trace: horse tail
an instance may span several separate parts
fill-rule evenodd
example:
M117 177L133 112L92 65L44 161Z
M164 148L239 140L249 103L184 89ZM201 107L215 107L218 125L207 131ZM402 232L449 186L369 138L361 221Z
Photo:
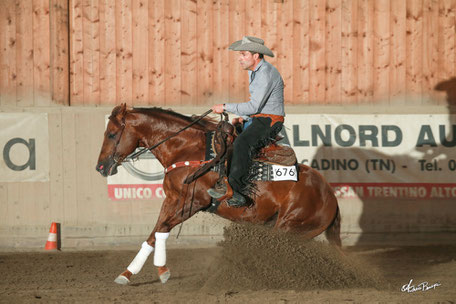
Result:
M341 227L341 220L340 213L338 205L337 207L336 214L332 222L328 227L325 232L326 238L328 239L329 243L338 247L339 248L341 248L342 244L341 243L340 233Z

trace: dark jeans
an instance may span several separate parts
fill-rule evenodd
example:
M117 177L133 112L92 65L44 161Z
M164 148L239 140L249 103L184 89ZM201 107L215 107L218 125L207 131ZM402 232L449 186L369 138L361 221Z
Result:
M245 195L249 195L250 189L248 184L249 170L251 166L253 157L254 158L259 150L269 144L281 130L283 123L279 122L275 123L271 128L271 119L263 117L254 117L250 126L239 135L234 142L234 147L228 180L233 190Z

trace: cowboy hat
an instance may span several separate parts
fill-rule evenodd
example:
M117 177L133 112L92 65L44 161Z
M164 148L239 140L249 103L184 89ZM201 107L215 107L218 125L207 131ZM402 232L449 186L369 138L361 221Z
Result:
M242 40L239 40L233 43L229 46L229 50L238 51L249 51L251 52L263 54L271 57L275 57L272 51L264 45L264 40L261 39L256 37L248 36L244 36Z

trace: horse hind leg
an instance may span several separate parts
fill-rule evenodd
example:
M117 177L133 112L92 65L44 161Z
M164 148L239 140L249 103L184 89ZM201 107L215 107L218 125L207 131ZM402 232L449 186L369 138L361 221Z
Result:
M340 229L340 218L339 207L336 205L336 212L330 223L328 218L322 222L321 218L317 218L309 214L305 215L301 214L302 215L295 214L295 218L293 219L286 215L283 211L279 212L278 218L274 226L274 228L284 231L300 231L303 238L309 240L320 236L324 231L327 242L339 249L341 248Z
M341 249L342 245L341 238L340 239L341 221L339 207L337 207L336 215L335 216L332 222L328 227L325 232L326 237L330 244L334 245L336 248Z

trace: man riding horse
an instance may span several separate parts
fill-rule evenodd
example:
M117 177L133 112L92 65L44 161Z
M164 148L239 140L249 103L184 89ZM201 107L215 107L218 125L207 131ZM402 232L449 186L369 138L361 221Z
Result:
M284 120L284 85L282 77L276 68L264 59L264 55L274 57L273 52L265 46L263 40L255 37L246 36L242 39L231 44L228 49L239 52L238 60L242 68L249 72L249 84L250 100L243 103L227 103L214 105L212 109L214 113L231 112L241 117L233 120L233 124L243 123L243 130L234 142L233 156L231 162L228 179L229 185L233 190L233 196L226 202L233 207L241 207L246 205L246 196L250 195L251 189L249 178L249 171L254 157L257 152L271 142L281 130ZM219 199L226 195L227 189L226 185L211 187L207 192L212 198Z
M235 141L228 182L225 182L226 189L208 189L221 177L214 171L207 172L190 183L184 182L201 168L206 151L208 125L212 131L217 131L218 126L209 120L195 120L175 112L158 108L137 108L129 109L123 104L114 108L109 118L96 168L104 176L115 175L118 166L139 147L151 151L165 169L163 188L166 194L155 227L127 269L116 278L115 283L128 284L132 276L139 273L150 254L154 253L154 265L158 267L158 272L161 282L165 283L170 278L170 271L166 264L166 241L172 229L199 212L211 210L214 204L211 200L211 196L219 202L226 200L234 192L227 204L220 204L211 212L230 220L260 224L273 223L275 229L299 232L305 239L310 239L325 231L329 241L340 248L340 213L334 192L323 176L311 167L296 163L295 155L292 161L295 179L270 179L259 182L250 182L250 166L255 153L273 139L281 129L284 119L283 81L277 69L263 59L263 55L273 56L272 52L265 46L263 40L253 37L245 37L229 46L231 50L239 51L239 62L244 69L249 70L251 98L247 103L216 105L212 108L214 112L221 113L225 110L242 116L233 123L244 121L244 129ZM258 195L248 202L254 201L254 208L231 208L230 206L239 207L246 204L246 196L250 194L252 184L258 189Z

